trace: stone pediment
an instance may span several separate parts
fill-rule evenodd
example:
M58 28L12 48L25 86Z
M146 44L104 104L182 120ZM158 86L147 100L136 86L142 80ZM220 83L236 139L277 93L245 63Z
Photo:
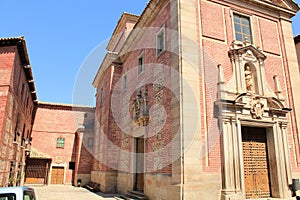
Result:
M275 97L281 100L285 100L284 99L281 94L281 88L278 79L277 75L274 74L274 83L275 87L272 89L268 84L265 73L265 67L273 67L271 66L265 66L266 55L258 48L249 43L245 42L234 41L228 53L232 64L233 73L231 78L227 84L224 80L219 81L219 85L222 81L223 85L222 92L223 95L218 95L225 97L233 101L236 97L236 95L240 95L246 93L267 98L270 97Z
M297 4L298 3L296 3L292 0L267 0L267 1L272 3L278 6L292 10L296 11L300 9L299 8Z
M257 48L250 44L245 46L243 44L239 45L233 44L232 48L229 52L229 57L232 57L234 55L245 55L246 58L259 60L264 61L266 58L266 56Z
M278 7L280 8L278 9L282 8L290 10L294 12L297 12L299 10L299 6L298 5L295 1L291 0L258 0L260 1L256 1L256 2L266 5L271 4L271 6L274 5Z

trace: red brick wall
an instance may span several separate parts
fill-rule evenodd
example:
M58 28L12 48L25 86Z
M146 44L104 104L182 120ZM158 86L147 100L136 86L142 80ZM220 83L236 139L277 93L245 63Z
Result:
M36 113L36 117L32 133L33 140L32 143L32 147L39 151L50 155L52 159L52 166L56 166L60 165L65 167L65 171L66 175L65 184L71 184L73 180L72 179L75 173L84 173L89 174L92 164L91 148L87 148L86 139L93 136L93 126L94 114L93 109L72 110L72 106L61 106L42 104L44 105L39 106ZM64 148L57 148L56 146L58 137L65 138ZM74 162L78 165L76 171L69 170L69 162ZM78 128L83 128L84 125L90 124L92 130L83 132ZM86 115L90 116L86 122ZM79 136L83 134L81 139Z
M262 46L263 51L275 54L280 55L279 40L279 30L277 26L278 22L279 21L273 21L268 19L260 18L259 19L259 24L261 36Z
M223 41L225 40L224 23L223 15L223 11L222 7L212 3L201 1L201 19L203 36L216 39Z
M29 146L26 146L24 140L30 137L33 119L32 116L34 105L33 101L31 97L27 79L26 79L24 70L16 46L10 47L1 47L0 50L0 123L0 135L1 139L0 146L1 151L0 160L0 186L8 185L8 181L10 166L10 162L12 161L16 164L14 179L14 184L17 184L17 169L20 162L24 167L25 161L25 149ZM20 134L16 139L16 144L13 144L15 131L16 129ZM20 90L23 84L23 91ZM22 185L22 180L18 182ZM19 151L16 149L22 149Z
M154 75L153 69L160 63L164 66L163 70L165 86L162 90L163 98L161 105L166 111L168 113L167 118L162 130L160 132L159 136L154 131L153 127L157 122L150 119L148 128L147 129L145 144L145 153L146 164L145 168L147 172L155 172L167 174L171 174L171 145L169 145L172 139L171 124L172 123L171 108L172 95L170 91L170 76L171 54L167 51L162 52L158 57L156 54L156 35L161 27L165 26L166 34L166 50L171 50L170 35L170 5L168 2L162 9L157 16L149 26L142 38L139 38L128 53L128 56L122 66L121 77L128 71L128 87L124 92L124 96L130 95L130 102L124 102L125 104L129 104L129 111L132 112L131 107L133 99L136 94L137 85L147 82L148 78ZM148 92L148 100L149 98L148 106L149 110L154 104L154 96L158 93L153 91L153 85L150 78L150 84L146 85ZM138 62L138 58L142 53L144 56L144 72L139 75L137 71ZM134 153L133 144L132 145L133 139L131 138L126 146L121 148ZM132 163L129 157L127 160L121 160L122 165L127 162L126 166L131 166ZM158 170L156 168L158 157L160 163L163 168ZM158 153L164 146L165 148L162 153ZM123 137L127 140L126 133Z

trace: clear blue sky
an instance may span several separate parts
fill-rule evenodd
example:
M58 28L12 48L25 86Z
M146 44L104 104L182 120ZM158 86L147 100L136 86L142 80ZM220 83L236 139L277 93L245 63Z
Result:
M105 1L99 0L79 1L73 0L52 1L48 0L39 1L35 0L22 1L18 0L3 0L1 3L0 22L1 20L0 37L10 37L24 35L26 40L37 91L39 101L66 103L93 105L93 101L95 93L91 85L99 63L103 55L106 42L111 35L119 18L124 11L136 14L141 14L148 0ZM293 20L294 35L300 34L300 12ZM90 90L90 93L85 94L82 90ZM73 90L75 84L75 97L74 99ZM86 84L90 89L84 89ZM76 85L76 79L80 81ZM82 74L87 74L83 78ZM300 0L296 0L299 4ZM89 65L97 65L92 67Z

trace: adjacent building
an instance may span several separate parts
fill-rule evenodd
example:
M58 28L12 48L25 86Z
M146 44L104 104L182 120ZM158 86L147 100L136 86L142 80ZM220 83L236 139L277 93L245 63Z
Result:
M39 102L37 106L36 116L32 132L32 146L30 155L26 162L25 184L70 184L77 185L78 181L82 184L87 184L90 180L90 174L93 160L92 151L94 140L94 108L92 107L63 104L47 103Z
M16 186L26 184L72 184L77 185L78 181L82 184L87 184L90 180L90 174L93 161L92 151L94 140L94 115L95 111L93 107L48 103L38 102L31 67L24 37L16 37L12 38L0 38L0 148L0 187L9 186Z
M300 144L299 125L300 113L299 72L292 32L291 19L300 8L293 0L246 0L197 0L182 1L178 0L150 0L141 16L125 13L121 16L107 47L107 53L95 77L93 84L97 91L96 97L94 153L95 157L91 174L91 180L100 184L102 191L125 193L136 190L152 199L233 199L268 198L289 199L293 192L293 179L300 179Z
M28 54L25 41L23 37L16 37L12 38L0 38L0 187L7 186L23 185L24 175L24 171L25 161L30 152L31 138L31 134L35 113L35 108L37 101L37 97Z

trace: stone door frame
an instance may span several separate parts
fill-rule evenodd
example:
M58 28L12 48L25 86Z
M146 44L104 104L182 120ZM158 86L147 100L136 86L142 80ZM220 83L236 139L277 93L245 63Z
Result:
M143 151L145 151L145 139L142 135L142 137L135 137L134 140L134 146L135 152L134 165L133 182L133 190L138 190L138 168L138 160L142 158L137 158L142 156L138 154L138 142L139 140L143 140ZM145 173L143 170L143 187L143 191L140 192L144 192L145 186ZM142 155L143 163L143 167L145 170L145 154Z
M229 117L222 120L222 133L221 137L222 141L221 149L222 153L222 193L221 191L222 200L233 199L246 199L245 191L244 172L244 167L242 143L242 126L253 127L257 127L266 128L268 150L270 177L272 198L279 198L284 199L290 197L289 184L291 181L291 172L287 139L287 123L282 121L257 120L246 118L238 118Z

